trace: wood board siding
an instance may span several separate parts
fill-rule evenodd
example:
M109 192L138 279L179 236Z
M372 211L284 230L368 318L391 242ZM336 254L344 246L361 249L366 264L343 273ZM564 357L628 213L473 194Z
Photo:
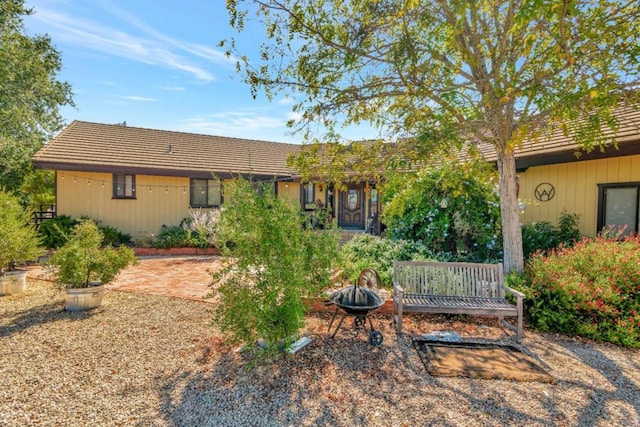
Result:
M140 175L136 175L136 199L113 199L113 174L103 173L68 171L58 171L56 180L57 190L57 207L59 215L67 215L78 218L82 216L87 216L100 221L102 225L110 225L130 234L135 239L142 239L152 234L157 235L162 225L178 225L182 219L189 216L189 178Z
M542 166L532 167L519 174L520 192L520 200L526 204L526 208L521 216L522 223L530 223L546 220L555 224L563 210L580 215L581 233L590 236L595 236L597 228L598 198L598 184L634 182L640 181L640 155L633 155L619 157ZM543 182L552 184L556 190L554 198L547 202L541 202L536 200L534 192L536 187Z

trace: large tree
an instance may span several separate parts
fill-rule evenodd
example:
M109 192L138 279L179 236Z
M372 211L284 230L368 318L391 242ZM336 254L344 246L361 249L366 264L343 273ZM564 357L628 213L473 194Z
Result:
M31 36L26 33L23 22L23 17L32 13L31 9L26 8L23 0L0 0L0 187L19 192L26 175L31 171L30 158L53 134L61 129L63 121L58 108L63 105L72 105L71 90L68 83L57 81L57 75L61 68L61 57L47 36Z
M557 125L588 149L607 142L603 129L616 126L613 110L622 99L638 96L633 90L638 81L640 49L639 1L547 0L433 0L227 0L231 25L240 31L257 24L267 30L257 58L253 61L242 55L234 40L227 41L230 53L236 54L254 93L263 89L271 97L283 92L293 97L299 118L292 124L302 130L321 122L332 138L337 125L370 122L398 137L415 137L414 144L396 145L396 150L427 154L434 145L450 146L455 143L487 144L495 149L499 177L505 270L523 270L523 260L516 187L515 149L526 138L545 138L545 131ZM333 145L303 153L298 163L304 167L317 165L314 154L342 152Z

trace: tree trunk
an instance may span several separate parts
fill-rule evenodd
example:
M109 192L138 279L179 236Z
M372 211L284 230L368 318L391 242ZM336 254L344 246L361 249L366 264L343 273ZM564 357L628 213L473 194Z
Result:
M524 261L517 189L517 183L515 157L513 151L505 153L503 149L497 148L497 162L499 174L499 190L502 224L504 263L504 268L505 272L515 271L521 273L524 268Z

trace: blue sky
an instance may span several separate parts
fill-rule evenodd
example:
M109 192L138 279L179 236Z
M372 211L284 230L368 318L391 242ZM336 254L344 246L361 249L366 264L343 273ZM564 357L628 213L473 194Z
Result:
M235 61L225 57L223 50L217 47L219 41L236 36L248 57L254 54L261 41L261 34L248 32L239 36L229 25L224 0L27 0L27 5L34 8L35 13L24 20L28 32L34 34L48 34L62 55L63 68L58 78L72 85L76 108L66 107L61 110L68 123L75 119L105 123L123 123L132 126L284 142L301 143L300 136L290 136L285 122L292 117L292 100L283 96L269 103L263 95L253 99L247 86L235 72ZM374 133L368 128L346 130L343 136L355 139L374 137Z

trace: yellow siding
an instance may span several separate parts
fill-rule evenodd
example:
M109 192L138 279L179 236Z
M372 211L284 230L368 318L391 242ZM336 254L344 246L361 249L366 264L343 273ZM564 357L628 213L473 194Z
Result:
M300 184L296 182L278 182L277 185L278 186L277 190L279 197L289 199L298 202L300 201Z
M142 239L151 234L158 234L162 225L178 225L182 219L189 216L189 178L136 175L136 199L113 199L112 173L98 173L57 171L57 210L59 215L69 215L73 217L87 216L96 219L103 225L110 225L130 234L135 239Z
M523 224L545 220L555 223L563 210L580 215L581 230L585 235L594 236L597 228L598 196L598 184L633 182L640 182L640 155L596 160L581 161L570 163L533 167L524 172L519 174L520 192L520 199L527 205L521 217ZM541 202L536 199L534 193L536 187L544 182L552 184L556 191L553 199L547 202Z

